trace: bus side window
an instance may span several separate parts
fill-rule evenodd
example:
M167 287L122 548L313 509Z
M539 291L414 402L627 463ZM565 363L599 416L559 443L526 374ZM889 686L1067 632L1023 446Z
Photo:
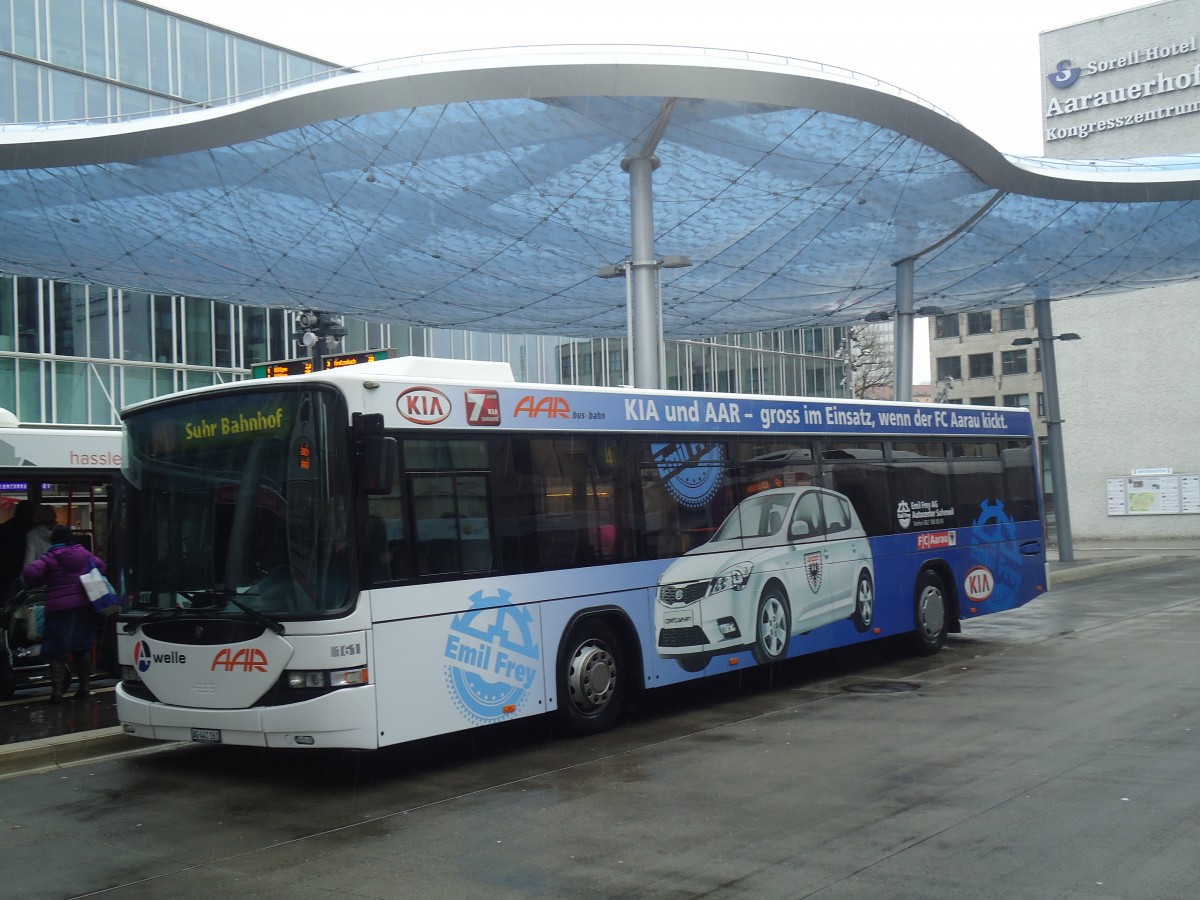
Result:
M998 444L994 442L976 441L960 441L952 444L952 466L954 477L956 523L961 527L970 527L990 507L998 502L1009 506L1004 490L1003 467Z
M403 491L405 483L397 471L392 478L392 488L390 494L369 496L367 529L365 537L363 583L369 585L407 580L412 577L411 553L406 539L404 495Z
M411 475L415 533L416 575L430 576L485 572L491 569L491 537L487 509L486 476L470 474Z
M1028 439L1003 442L1001 452L1004 469L1006 507L1008 514L1016 521L1036 520L1039 516L1036 479L1032 444Z
M821 483L825 486L847 497L868 535L890 534L897 530L893 501L889 484L889 470L885 462L882 442L866 441L828 441L821 450L822 466Z

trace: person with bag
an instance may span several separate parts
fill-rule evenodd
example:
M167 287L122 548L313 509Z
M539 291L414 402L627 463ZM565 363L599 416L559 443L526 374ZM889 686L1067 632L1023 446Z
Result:
M79 682L76 698L90 697L90 680L92 672L92 651L97 635L97 618L88 595L80 578L94 567L102 573L107 564L76 542L70 527L60 525L51 530L49 551L23 568L22 577L27 585L45 584L45 613L42 654L50 666L52 688L50 703L59 703L70 677L67 661L68 655L72 656Z

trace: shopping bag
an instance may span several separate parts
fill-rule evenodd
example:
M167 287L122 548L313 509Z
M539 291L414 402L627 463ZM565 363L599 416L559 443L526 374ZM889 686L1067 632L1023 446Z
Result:
M111 615L119 611L119 599L110 583L94 565L90 570L80 576L80 580L88 596L94 611L103 615Z

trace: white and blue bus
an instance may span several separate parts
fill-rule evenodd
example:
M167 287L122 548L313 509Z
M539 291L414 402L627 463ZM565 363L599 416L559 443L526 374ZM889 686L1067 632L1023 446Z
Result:
M121 570L119 718L128 733L148 738L281 747L377 747L533 715L553 712L575 734L610 728L636 691L884 637L907 636L917 652L932 653L968 618L1021 606L1047 588L1032 416L1018 409L517 384L506 364L403 358L315 374L204 388L142 403L124 411Z

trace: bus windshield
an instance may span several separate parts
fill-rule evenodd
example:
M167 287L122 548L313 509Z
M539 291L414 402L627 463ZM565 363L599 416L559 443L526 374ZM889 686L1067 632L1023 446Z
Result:
M350 604L353 573L349 491L349 437L344 403L333 390L278 388L252 392L209 393L126 415L122 472L127 482L122 504L122 530L127 539L121 585L132 610L197 609L241 615L248 611L273 616L311 616L343 610Z

